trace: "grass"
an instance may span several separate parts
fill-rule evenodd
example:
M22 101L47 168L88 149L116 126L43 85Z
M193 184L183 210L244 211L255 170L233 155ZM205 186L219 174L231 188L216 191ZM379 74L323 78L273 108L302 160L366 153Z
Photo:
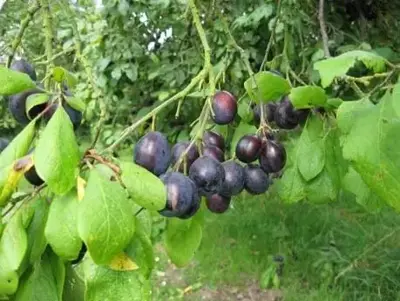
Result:
M365 301L386 300L400 300L400 216L386 207L380 213L374 214L367 213L348 196L343 196L341 201L333 204L314 205L302 204L284 205L266 196L257 197L244 195L235 199L230 210L222 215L207 213L202 244L191 266L179 272L188 284L200 284L212 289L229 286L242 287L251 282L258 283L263 272L273 263L271 256L280 255L284 256L284 265L280 288L286 301L294 300L298 301L361 300ZM178 300L182 295L176 284L169 284L157 290L155 300ZM165 258L159 262L159 270L165 269Z

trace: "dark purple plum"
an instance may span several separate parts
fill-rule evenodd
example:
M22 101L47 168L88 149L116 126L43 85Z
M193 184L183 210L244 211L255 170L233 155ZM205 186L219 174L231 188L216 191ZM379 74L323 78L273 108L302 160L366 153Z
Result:
M298 117L292 104L288 98L286 97L279 103L277 107L274 115L274 119L276 124L279 128L286 129L293 129L298 125L299 121L298 122Z
M246 191L253 195L262 194L266 192L269 186L269 180L268 176L260 167L260 166L253 164L249 164L244 168L245 178L245 187Z
M29 170L25 172L25 178L31 185L36 186L41 186L44 182L37 173L35 166L32 166Z
M261 152L262 146L262 141L258 136L254 135L245 135L238 141L235 152L238 159L243 162L245 163L249 163L254 161L258 159Z
M193 197L193 201L191 206L185 213L178 217L181 219L187 219L193 217L197 212L200 209L201 201L198 191L197 187L193 181L191 181L191 184L193 188L194 193Z
M160 213L161 215L169 217L179 217L183 215L187 215L193 211L199 201L198 193L195 186L190 178L180 173L176 172L167 172L160 177L164 184L166 188L167 194L167 200L165 209L161 210Z
M82 112L78 111L71 107L68 103L64 102L63 107L65 111L69 117L72 123L74 130L76 130L80 125L82 121ZM44 113L44 120L49 121L56 111L59 105L58 103L52 103L54 104L50 104L50 108Z
M205 146L203 149L203 156L207 156L213 158L218 161L221 162L223 162L225 158L224 153L222 150L215 146L211 145L212 146Z
M0 153L9 145L10 141L8 139L4 138L0 138Z
M158 176L164 173L168 168L170 164L171 156L171 152L169 144L165 136L161 132L153 131L148 133L140 139L137 143L134 148L134 162L139 165L145 168L154 174Z
M230 92L226 91L218 91L214 96L212 103L213 114L212 118L215 123L222 125L231 123L234 119L237 113L237 103L236 99Z
M220 214L225 212L229 209L230 201L231 203L231 198L229 197L223 196L219 194L214 194L212 195L206 199L206 203L207 207L211 212Z
M263 104L264 112L266 120L270 123L274 121L274 115L276 110L277 104L272 102L271 102L267 104ZM261 116L261 105L259 104L255 106L254 105L253 111L255 124L258 125L260 124Z
M46 108L46 104L41 104L36 106L31 109L29 113L29 117L27 116L26 111L26 104L27 98L31 95L41 93L40 89L34 88L36 89L30 89L20 93L13 95L8 98L9 100L8 106L10 112L15 120L19 123L24 125L29 123L31 119L35 118L36 116Z
M183 160L186 160L186 171L188 171L192 163L199 157L199 153L197 148L196 145L192 145L188 151L186 155L186 159L183 159L180 164L178 169L180 172L184 172L185 166L185 161ZM174 145L171 151L171 164L172 166L176 164L180 159L182 155L190 145L190 142L184 141L186 142L179 142Z
M77 258L71 261L71 264L77 264L81 262L85 255L87 251L87 248L85 244L83 243L82 242L82 246L80 250Z
M278 172L283 169L286 163L286 151L283 145L275 141L268 140L265 144L261 153L259 161L261 167L265 172L270 173L274 173Z
M209 145L215 146L222 150L223 152L225 149L225 142L223 137L219 134L212 131L205 131L203 135L203 139L202 140L204 145L207 146L211 146Z
M20 72L27 74L33 81L36 81L37 77L34 67L24 59L20 59L18 60L14 60L9 69Z
M241 165L236 162L232 161L227 161L222 164L225 172L225 176L220 193L221 195L228 196L233 196L238 194L243 191L244 185L244 169Z
M225 172L223 167L221 163L214 159L206 156L202 156L197 159L191 166L189 170L189 177L191 178L198 188L200 195L210 196L211 195L219 192L222 187L223 182L225 177Z
M300 124L304 124L306 121L310 113L310 110L308 109L299 109L295 111L296 117L297 115L298 123Z

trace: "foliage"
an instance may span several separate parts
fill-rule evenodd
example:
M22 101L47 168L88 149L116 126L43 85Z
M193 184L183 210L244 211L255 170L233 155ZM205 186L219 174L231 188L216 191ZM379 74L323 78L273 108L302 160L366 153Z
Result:
M399 41L391 36L400 26L393 3L383 0L362 4L370 9L353 10L350 3L327 3L325 23L330 40L323 45L316 39L324 29L312 13L315 9L313 1L178 1L105 1L99 10L91 1L59 1L54 5L47 0L29 1L29 9L20 1L7 1L1 11L0 28L5 28L1 43L4 66L0 66L0 93L5 104L9 97L37 86L27 75L8 68L15 55L27 58L35 65L44 84L41 95L31 96L21 106L30 123L21 129L3 108L1 125L5 135L16 136L0 156L0 204L2 211L0 227L0 297L9 300L62 300L72 295L78 300L148 300L150 295L150 275L154 266L152 222L176 206L177 199L147 167L132 161L132 146L146 131L155 130L166 133L170 142L191 140L191 144L202 147L202 134L208 129L221 133L225 140L230 159L234 159L236 144L244 134L256 134L265 140L278 140L283 144L281 158L284 170L267 170L273 184L270 189L284 204L335 202L344 191L350 192L368 210L375 211L386 204L399 211L400 152L396 144L400 129L399 56L393 49L399 49ZM179 267L189 264L202 241L205 209L193 193L190 197L194 204L177 218L163 218L164 244L171 261ZM215 116L210 104L217 90L229 90L239 111L233 123L216 126L212 121ZM270 124L261 108L260 124L254 124L252 113L254 105L268 103L289 111L296 120L279 127L276 110ZM32 168L43 184L32 189L22 178ZM268 287L276 268L264 273L263 286ZM84 113L84 126L76 130L75 117ZM42 109L31 119L28 113L38 107ZM76 280L84 289L69 285ZM192 191L199 184L193 179ZM387 20L392 20L391 28L387 28ZM329 48L334 57L323 51ZM300 117L300 113L306 113L304 121Z

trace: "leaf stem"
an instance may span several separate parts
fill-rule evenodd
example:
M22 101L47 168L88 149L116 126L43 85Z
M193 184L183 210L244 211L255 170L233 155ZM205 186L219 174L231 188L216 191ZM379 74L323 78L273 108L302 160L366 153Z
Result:
M7 66L9 68L15 55L15 53L22 40L24 33L33 17L40 8L40 3L36 2L34 5L29 8L28 7L27 15L21 22L20 29L17 35L13 41L11 49L11 53L8 58L6 67Z

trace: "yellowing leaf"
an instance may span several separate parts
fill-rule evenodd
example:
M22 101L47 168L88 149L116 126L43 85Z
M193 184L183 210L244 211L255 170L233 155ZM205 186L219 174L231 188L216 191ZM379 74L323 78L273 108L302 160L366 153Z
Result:
M139 267L133 260L124 253L120 253L113 258L110 263L109 266L112 270L119 271L128 271L137 270Z
M78 201L81 201L84 197L86 185L86 181L82 178L78 176L77 181L77 189Z

